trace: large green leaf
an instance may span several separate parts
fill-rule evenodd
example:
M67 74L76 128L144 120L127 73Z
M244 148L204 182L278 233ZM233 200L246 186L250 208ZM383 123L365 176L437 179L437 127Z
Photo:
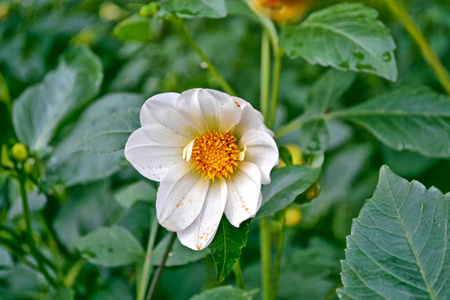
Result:
M185 17L189 18L196 17L222 18L227 15L226 5L224 0L164 0L160 2L161 7L172 13L176 14L181 17Z
M131 108L127 111L112 114L104 119L99 121L96 125L87 132L80 145L80 149L86 152L103 153L110 153L124 148L127 140L133 131L135 131L140 125L139 116L140 108Z
M450 98L438 95L425 88L410 88L408 89L403 89L381 96L345 111L333 113L329 116L334 117L344 118L355 122L365 127L371 132L380 140L387 145L397 150L409 150L420 153L423 155L433 157L450 157Z
M342 262L342 279L344 286L338 293L341 299L450 299L450 285L447 281L450 277L450 222L450 194L444 195L434 187L427 190L422 184L416 181L409 182L393 173L388 167L384 166L380 169L379 182L372 199L368 200L362 209L359 217L354 220L351 233L347 238L346 260Z
M291 57L301 56L311 63L317 63L324 66L330 66L343 70L372 73L393 81L397 80L397 68L393 51L396 47L388 29L377 19L378 11L358 3L342 3L311 14L305 21L298 25L287 26L282 33L281 42Z
M209 254L206 249L199 251L195 251L182 245L177 239L173 246L169 256L166 261L165 266L179 266L183 265L200 260L207 256ZM167 235L164 239L160 241L153 251L152 264L155 265L159 265L162 259L166 249L170 240L170 235Z
M219 283L225 279L233 269L241 254L242 249L246 244L249 225L249 221L245 221L237 228L230 224L226 217L223 216L216 234L213 241L209 246L212 256L216 266L216 278Z
M91 262L98 265L109 267L127 265L138 261L144 258L145 254L141 246L134 236L130 232L123 228L119 227L112 227L110 228L102 227L77 240L74 245L82 254L86 258Z
M256 216L258 218L272 214L282 209L294 201L296 197L308 189L318 178L320 176L321 170L305 165L294 165L276 169L271 174L272 181L270 185L263 186L262 190L263 202L261 207Z
M52 183L61 181L67 185L74 185L104 178L109 176L116 172L126 164L121 164L124 156L122 151L118 151L111 153L93 153L73 152L82 147L85 137L100 123L107 123L111 116L119 115L123 112L127 113L131 109L138 109L144 103L145 98L139 95L128 93L113 93L104 96L88 107L83 113L72 130L56 144L56 146L48 165L48 169L47 180ZM126 140L122 140L124 145Z
M221 286L223 287L218 287L204 292L193 297L189 300L252 300L256 294L257 290L250 291L246 291L228 286Z
M145 180L142 180L127 186L119 190L115 195L117 202L123 207L127 209L131 208L136 202L140 200L150 202L154 202L156 199L156 192L155 188L151 185L149 181Z
M33 150L37 150L45 148L53 137L54 133L60 122L72 112L85 104L98 93L103 76L101 62L88 48L81 48L66 52L61 58L57 69L47 74L42 82L25 90L18 99L14 102L13 109L13 121L15 131L20 141L27 145Z

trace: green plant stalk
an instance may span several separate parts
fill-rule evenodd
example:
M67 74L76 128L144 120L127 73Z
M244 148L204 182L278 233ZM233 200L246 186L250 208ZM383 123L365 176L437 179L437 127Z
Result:
M9 91L6 81L1 73L0 74L0 101L3 101L6 105L9 112L10 114L11 112L12 105Z
M137 297L138 300L143 300L145 297L148 282L150 277L151 267L151 261L153 254L153 250L158 226L158 222L156 216L152 215L153 221L151 225L149 237L146 254L144 265L142 271L140 278L140 281L138 286Z
M283 248L285 243L286 227L286 222L285 215L287 208L286 206L282 212L282 215L279 221L280 221L280 226L278 239L276 251L276 257L274 271L273 287L272 290L273 291L272 298L273 299L275 300L277 296L277 292L278 288L281 269L282 258L283 254Z
M38 267L34 264L32 262L28 261L24 255L25 251L24 250L8 240L0 237L0 245L2 245L9 250L12 254L14 256L20 260L29 267L37 271L38 271Z
M199 56L203 62L207 63L208 69L211 74L217 81L224 91L230 95L235 96L238 94L234 91L229 84L219 72L215 67L211 61L202 50L195 41L191 34L187 30L182 19L178 19L174 21L188 43Z
M278 105L279 93L280 82L281 70L282 60L284 53L284 49L280 48L277 47L277 50L274 55L274 60L275 60L273 72L272 87L271 106L270 115L268 123L268 127L273 128L275 121L277 105Z
M407 11L403 5L397 0L383 0L393 14L399 19L407 31L411 36L415 42L417 44L425 59L431 67L435 74L438 79L448 94L450 95L450 76L449 74L442 64L440 60L426 40L423 34L409 15Z
M49 248L52 254L55 270L57 273L61 281L63 281L64 276L62 267L59 263L59 255L58 246L56 240L53 235L49 227L42 214L39 214L39 216L43 229L47 234L49 238Z
M32 231L31 216L28 204L27 194L25 186L26 179L26 175L23 173L19 175L19 184L20 188L19 190L22 202L23 214L23 218L25 223L28 245L30 247L30 251L33 256L37 262L39 271L41 272L47 281L52 287L57 288L58 284L54 278L50 275L45 267L44 263L42 259L42 255L38 251L34 242Z
M240 263L240 261L238 260L235 265L233 270L235 275L237 285L240 289L245 290L244 278L243 277L241 268Z
M263 217L260 221L260 242L261 252L262 274L262 288L263 300L270 300L272 292L271 279L271 244L270 225L268 217Z
M265 119L268 120L269 97L270 79L270 38L268 32L264 29L262 36L261 54L260 81L260 105L261 111Z
M176 233L171 233L171 237L167 247L164 254L161 262L159 267L156 272L152 281L149 293L148 292L147 300L151 300L153 298L155 290L160 278L166 262L168 257L168 255L172 248L176 238Z
M80 272L84 266L87 262L87 260L83 258L80 258L76 263L72 265L72 266L68 272L64 280L64 285L69 288L73 287Z

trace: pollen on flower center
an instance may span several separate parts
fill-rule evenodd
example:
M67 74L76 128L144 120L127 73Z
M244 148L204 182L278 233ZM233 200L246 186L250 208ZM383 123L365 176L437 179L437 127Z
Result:
M192 164L196 167L195 171L202 174L206 178L212 179L226 177L233 173L238 165L238 160L242 160L240 152L236 143L236 139L232 132L222 133L217 132L214 130L210 130L201 136L195 139L192 148L192 152L190 156L192 159Z

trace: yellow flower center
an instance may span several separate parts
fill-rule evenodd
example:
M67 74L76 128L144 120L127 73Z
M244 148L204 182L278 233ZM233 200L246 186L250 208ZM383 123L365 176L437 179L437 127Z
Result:
M236 143L236 139L232 132L223 133L219 133L214 130L210 130L195 140L192 149L192 153L191 155L193 166L197 165L195 170L200 174L200 173L207 178L214 180L216 178L228 177L234 172L238 165L238 160L240 160L240 152Z

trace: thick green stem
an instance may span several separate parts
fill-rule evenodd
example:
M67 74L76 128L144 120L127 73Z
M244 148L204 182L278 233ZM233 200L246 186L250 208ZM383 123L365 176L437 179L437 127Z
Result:
M147 300L151 300L153 298L156 287L160 279L162 273L164 269L164 267L168 257L168 255L172 248L176 238L176 233L171 233L171 237L167 247L164 254L161 262L159 267L156 272L152 281L149 293L148 292Z
M275 262L274 273L273 286L272 291L273 289L272 299L276 299L281 269L282 258L283 254L283 249L285 241L286 228L286 224L285 213L287 209L287 207L283 210L282 215L280 219L280 226L278 239L277 246L276 258Z
M442 64L440 60L426 40L423 34L414 22L403 5L397 0L384 0L384 1L393 14L399 19L405 28L417 44L425 59L431 67L444 88L450 96L450 76L449 74Z
M240 265L240 261L238 260L235 265L233 270L235 275L237 285L240 289L244 290L245 288L244 279L242 273L241 267Z
M20 188L19 190L22 202L23 213L23 217L25 224L26 228L27 240L30 251L33 256L37 262L39 271L43 274L49 284L56 288L58 287L58 283L56 281L48 272L46 268L42 259L43 255L39 253L38 249L36 247L35 242L33 236L32 229L31 216L28 204L27 194L25 186L26 179L26 175L22 173L19 177L19 184Z
M6 105L9 112L10 114L12 105L9 90L6 81L1 73L0 74L0 101L3 101Z
M182 19L177 19L175 22L178 28L194 51L198 54L202 61L206 63L209 71L213 77L214 77L225 92L233 96L237 95L235 91L231 87L229 84L218 71L210 60L203 51L198 45L195 41L191 35L187 30Z
M141 275L137 293L137 300L143 300L145 297L148 281L150 277L151 267L151 261L153 254L153 250L158 226L158 222L156 216L152 215L153 222L151 224L149 237L146 254L145 260Z
M282 60L284 54L284 50L281 48L277 48L277 50L274 55L274 60L275 60L273 72L272 85L272 89L271 106L270 115L268 123L268 128L273 128L275 120L276 114L277 104L278 106L279 92L280 80Z
M262 280L263 300L270 300L272 292L271 279L271 244L270 225L268 217L263 217L260 221L260 244L261 252L262 274Z
M268 33L265 29L262 35L261 56L260 84L260 103L261 111L267 123L268 119L269 98L270 78L270 38Z

